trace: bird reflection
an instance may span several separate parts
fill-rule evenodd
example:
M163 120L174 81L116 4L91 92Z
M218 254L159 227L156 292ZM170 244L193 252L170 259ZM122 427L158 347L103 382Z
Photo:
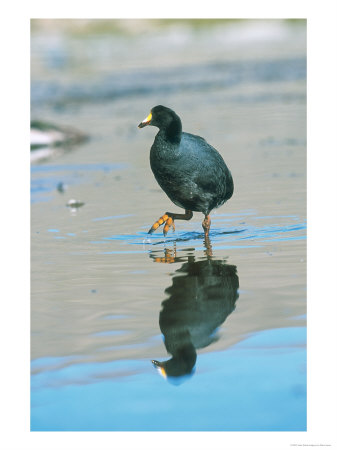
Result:
M160 362L155 360L151 361L161 374L171 382L178 385L193 374L197 356L196 350L206 347L217 340L216 333L217 329L235 309L235 303L238 298L239 281L236 266L227 264L225 260L213 258L211 245L208 239L204 241L206 258L197 259L190 248L188 257L185 248L184 256L178 257L175 247L172 251L165 249L164 256L158 256L155 252L151 252L150 256L156 262L168 263L183 262L182 266L172 275L172 284L164 291L169 297L162 302L162 308L159 318L160 329L164 336L166 349L173 357L166 361Z

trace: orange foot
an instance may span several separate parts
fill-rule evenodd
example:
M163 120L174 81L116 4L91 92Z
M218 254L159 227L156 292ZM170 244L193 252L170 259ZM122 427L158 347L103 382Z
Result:
M176 260L176 248L173 249L175 250L166 249L165 247L164 253L164 257L155 257L154 260L157 263L174 263Z
M165 223L163 231L165 237L170 227L172 227L174 231L175 229L175 227L173 218L171 217L170 217L167 213L162 216L156 221L148 232L150 234L151 234L164 223Z

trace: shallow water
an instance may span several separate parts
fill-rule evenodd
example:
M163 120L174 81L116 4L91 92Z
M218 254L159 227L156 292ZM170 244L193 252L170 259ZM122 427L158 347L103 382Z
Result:
M298 27L283 28L276 22L267 28L269 39L259 39L218 26L207 32L182 30L154 32L139 36L75 36L43 30L32 33L32 117L72 126L89 134L92 138L83 145L58 152L55 157L31 164L31 357L31 430L248 431L302 431L306 429L306 132L305 29ZM157 185L149 167L148 152L156 132L154 128L137 129L137 125L148 113L150 108L159 102L173 108L181 116L184 130L201 135L220 151L233 174L235 186L234 198L213 213L209 243L204 240L201 227L202 215L196 213L190 222L176 221L176 230L164 238L160 230L150 236L146 232L164 211L177 211ZM164 378L151 361L169 361ZM77 209L66 205L71 198L84 204Z

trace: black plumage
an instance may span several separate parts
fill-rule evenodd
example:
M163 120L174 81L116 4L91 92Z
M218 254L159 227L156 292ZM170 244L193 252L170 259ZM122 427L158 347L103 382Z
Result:
M158 183L174 204L184 209L186 214L165 213L152 227L149 232L152 232L165 222L164 234L166 234L170 226L174 226L174 219L189 220L193 215L193 211L202 212L205 216L203 227L206 235L208 235L210 226L210 212L224 203L232 197L234 188L232 176L222 157L216 149L206 142L204 138L182 131L182 125L179 117L172 109L159 105L152 109L148 117L139 124L139 128L149 125L157 126L159 130L150 151L150 160L151 168Z
M227 264L224 260L209 259L196 261L194 256L190 256L187 261L173 274L172 285L165 290L168 297L162 303L162 310L159 317L160 328L165 338L165 347L172 356L170 360L161 362L153 360L153 364L158 368L163 376L171 378L191 374L197 359L197 349L205 348L217 340L216 331L233 311L238 298L239 280L236 266Z

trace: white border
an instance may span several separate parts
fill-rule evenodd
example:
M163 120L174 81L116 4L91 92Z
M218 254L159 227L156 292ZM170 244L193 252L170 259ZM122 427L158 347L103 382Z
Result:
M312 446L326 444L336 449L336 341L336 212L336 155L337 151L336 132L336 92L337 72L336 68L337 16L335 0L322 0L315 2L294 0L268 1L238 0L234 2L209 1L196 3L171 0L162 2L150 0L115 2L97 1L84 2L64 1L50 2L33 0L28 2L13 1L7 6L2 5L1 46L2 65L1 76L3 92L2 105L5 142L2 146L3 168L1 180L2 208L2 236L5 247L3 262L3 280L1 341L1 407L2 413L0 447L7 450L113 449L150 448L207 448L214 446L231 450L270 450L287 449L293 444ZM184 17L205 18L209 17L244 18L308 18L308 186L309 256L308 273L309 351L308 380L309 384L308 431L304 433L109 433L30 433L29 428L29 230L29 150L28 146L29 120L29 18L129 18Z

